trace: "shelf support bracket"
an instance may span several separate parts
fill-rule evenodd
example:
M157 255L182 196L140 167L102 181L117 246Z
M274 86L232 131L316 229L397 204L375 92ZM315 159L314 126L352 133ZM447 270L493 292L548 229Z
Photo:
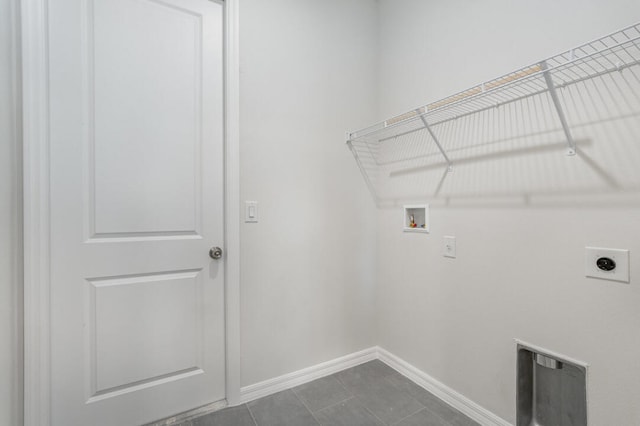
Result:
M447 171L452 173L453 169L452 164L449 158L440 143L438 139L432 130L425 118L421 113L420 109L416 109L415 111L420 118L426 130L428 131L435 143L447 163Z
M351 138L351 134L347 133L347 140L346 142L355 159L359 169L364 178L368 188L377 206L380 203L373 185L358 154L356 150L353 146Z
M548 88L549 92L558 115L566 137L569 146L566 153L568 156L572 156L576 155L576 145L571 133L561 104L551 75L546 61L541 61L540 66L543 71L543 75Z

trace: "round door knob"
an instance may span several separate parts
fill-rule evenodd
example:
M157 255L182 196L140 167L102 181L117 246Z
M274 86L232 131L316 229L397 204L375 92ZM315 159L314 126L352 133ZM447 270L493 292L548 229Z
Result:
M220 247L212 247L209 252L209 256L213 259L219 259L222 257L223 251Z

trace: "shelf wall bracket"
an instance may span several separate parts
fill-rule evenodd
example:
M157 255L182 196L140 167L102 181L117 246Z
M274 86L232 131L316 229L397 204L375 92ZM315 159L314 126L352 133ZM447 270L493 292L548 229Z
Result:
M566 153L568 156L572 156L576 155L576 145L571 133L561 104L548 66L546 61L541 61L540 66L543 71L543 75L548 88L549 92L558 115L566 137L568 145L569 146Z
M376 204L380 203L379 202L375 189L356 150L353 145L351 138L351 134L347 132L347 140L346 142L355 159L359 169L361 173L365 179L366 184Z
M444 150L439 141L437 137L432 130L427 121L418 108L416 112L420 118L426 130L428 131L435 143L447 163L447 171L452 173L453 169L451 161Z

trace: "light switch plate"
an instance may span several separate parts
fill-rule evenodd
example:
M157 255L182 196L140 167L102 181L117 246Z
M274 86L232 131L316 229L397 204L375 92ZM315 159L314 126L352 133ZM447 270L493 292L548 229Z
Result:
M456 258L456 237L452 236L444 236L443 241L443 256L446 257L452 258Z
M585 247L585 275L589 277L628 283L630 282L629 265L629 250L619 249L614 249L594 247ZM615 263L615 268L610 271L600 269L597 265L597 260L602 257L612 259Z
M256 201L245 201L245 223L257 223L258 221L258 202Z

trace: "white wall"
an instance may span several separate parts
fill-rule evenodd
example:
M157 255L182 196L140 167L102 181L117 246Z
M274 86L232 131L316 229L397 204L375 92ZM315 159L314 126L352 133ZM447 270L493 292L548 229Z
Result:
M378 210L378 343L479 404L515 424L515 337L589 363L589 404L590 426L640 425L640 340L637 333L640 328L640 187L638 129L636 116L635 132L620 138L617 130L590 135L582 156L567 158L560 151L549 156L525 155L454 167L443 188L448 198L424 196L431 205L432 234L404 234L399 230L400 207L389 207ZM456 0L452 1L380 0L379 119L384 119L542 59L640 20L639 1L560 1ZM584 247L588 245L631 249L631 285L584 278ZM457 236L458 259L442 258L442 236ZM614 189L592 179L596 169L620 183ZM532 195L527 191L539 181L543 182Z
M241 200L258 200L260 223L243 225L241 231L242 385L249 385L344 355L374 345L375 209L345 142L345 131L368 124L375 118L376 2L372 0L274 0L242 0L240 4L241 116Z
M17 103L19 98L17 73L16 72L17 16L18 0L0 0L0 204L2 208L0 212L0 426L11 426L21 424L22 414L21 398L22 390L21 313L22 299L20 243L21 229L21 211L19 205L20 179L19 118L17 111Z

